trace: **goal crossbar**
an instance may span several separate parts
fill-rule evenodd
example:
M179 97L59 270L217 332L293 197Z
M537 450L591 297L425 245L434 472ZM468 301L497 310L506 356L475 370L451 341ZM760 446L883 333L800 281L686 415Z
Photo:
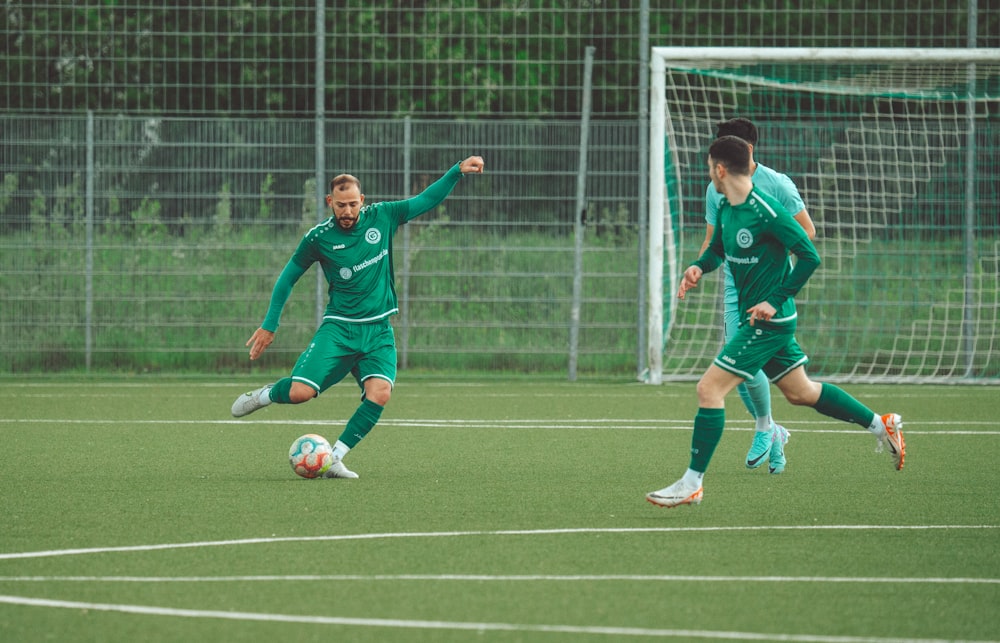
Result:
M693 62L702 63L713 61L730 63L787 62L819 63L860 62L890 63L895 62L918 63L923 62L964 64L969 63L997 63L1000 49L972 48L823 48L792 47L788 48L748 47L653 47L650 63L654 67L659 63L665 67L667 63Z

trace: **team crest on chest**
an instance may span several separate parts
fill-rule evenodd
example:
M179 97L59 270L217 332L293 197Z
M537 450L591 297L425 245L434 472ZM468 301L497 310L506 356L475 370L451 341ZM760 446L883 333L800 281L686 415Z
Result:
M377 244L381 241L382 236L380 231L375 228L369 228L365 233L364 237L367 242L372 245Z
M754 238L752 232L746 228L742 228L737 232L735 237L737 245L741 248L746 249L753 245Z

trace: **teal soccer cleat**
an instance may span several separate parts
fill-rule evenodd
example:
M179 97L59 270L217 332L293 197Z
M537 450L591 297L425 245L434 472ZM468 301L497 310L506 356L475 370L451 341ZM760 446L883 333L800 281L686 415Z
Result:
M772 448L773 431L768 431L764 432L756 431L750 449L747 454L746 459L746 467L749 469L755 469L761 466L767 460Z
M782 425L774 424L772 432L772 444L769 459L769 473L774 474L779 474L783 472L787 463L784 451L784 445L788 443L789 433Z

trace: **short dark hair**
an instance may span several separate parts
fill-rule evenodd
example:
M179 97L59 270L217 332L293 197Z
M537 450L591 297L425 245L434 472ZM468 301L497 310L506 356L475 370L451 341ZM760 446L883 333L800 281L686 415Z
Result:
M724 165L729 172L736 175L750 176L750 161L751 155L749 143L740 137L732 135L721 136L713 142L709 149L709 156L714 162Z
M716 137L731 136L736 136L746 141L752 145L756 146L759 139L759 135L757 127L748 119L743 117L739 117L720 122L716 124Z
M353 185L357 186L359 190L361 189L360 182L357 178L349 174L340 174L332 179L330 183L330 190L331 194L343 186L349 185Z

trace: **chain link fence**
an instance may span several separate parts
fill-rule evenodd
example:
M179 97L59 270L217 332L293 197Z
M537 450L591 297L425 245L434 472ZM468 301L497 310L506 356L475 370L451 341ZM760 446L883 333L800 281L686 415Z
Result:
M487 175L461 183L444 206L405 227L397 241L396 261L402 311L395 321L403 365L409 369L565 373L571 359L582 374L631 375L643 367L643 267L646 184L646 65L649 47L658 45L1000 47L1000 12L988 2L953 3L940 0L774 2L754 7L730 0L690 2L566 2L457 0L421 3L294 0L263 2L194 2L172 7L150 0L17 1L0 5L0 106L0 339L5 345L0 371L11 373L80 370L237 372L250 369L242 344L263 317L271 286L302 232L323 216L321 194L330 175L347 171L360 177L369 201L410 197L468 153L486 157ZM303 280L287 306L277 342L263 367L285 370L312 333L325 293ZM585 80L591 85L587 149L580 150ZM585 79L584 51L594 50L592 78ZM585 180L585 203L575 199L580 179ZM583 284L574 302L575 275Z

